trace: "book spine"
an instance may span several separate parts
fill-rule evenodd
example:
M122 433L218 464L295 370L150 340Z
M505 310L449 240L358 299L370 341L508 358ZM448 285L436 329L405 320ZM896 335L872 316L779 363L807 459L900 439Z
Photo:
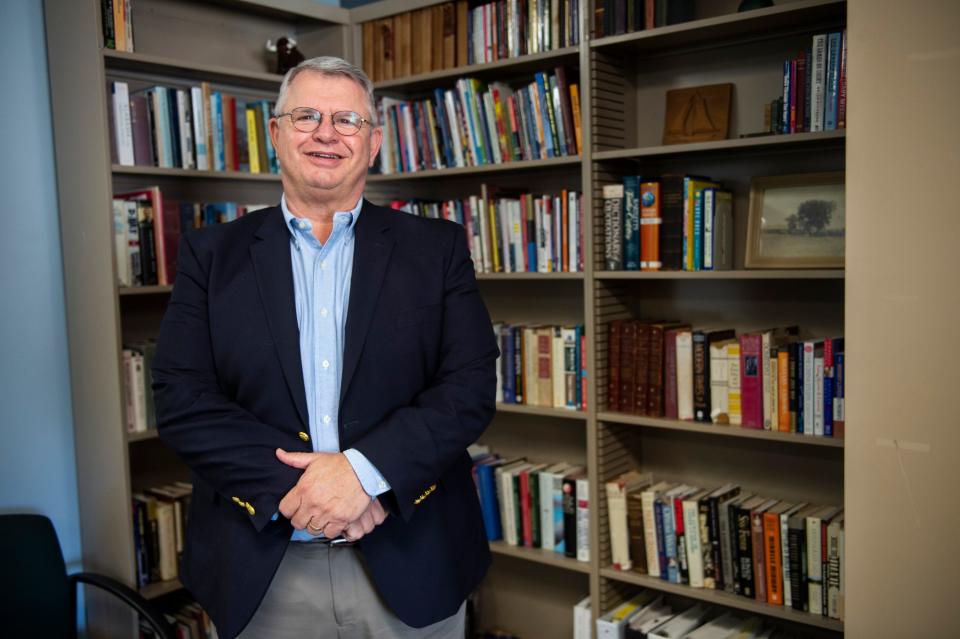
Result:
M811 101L811 131L824 131L824 112L826 93L826 62L827 34L814 35L812 48L813 52L812 86Z
M759 512L755 512L751 514L751 528L753 564L754 588L754 598L763 604L767 601L766 578L764 543L763 518L763 513Z
M662 223L660 208L660 182L643 182L640 186L640 268L644 271L659 271L663 265L660 259L659 242L660 228Z
M641 269L640 240L640 176L627 176L623 178L624 193L623 216L623 261L625 270L636 271Z
M703 564L699 520L699 510L697 501L693 500L682 501L685 542L689 574L689 586L696 588L703 588L704 584Z
M657 528L655 510L656 494L654 491L644 491L641 496L643 526L646 556L647 560L647 574L652 577L661 577L658 549L658 545Z
M578 561L588 563L590 560L590 545L589 541L590 535L589 480L585 477L577 479L576 484L576 557Z
M762 337L758 334L746 334L740 336L740 370L742 426L746 428L763 429L762 364Z
M824 130L837 130L837 107L839 91L840 63L842 42L840 32L828 34L827 41L827 64L825 84Z
M562 485L563 497L563 511L564 533L565 540L564 549L564 556L577 559L578 553L577 500L576 479L569 477L564 477Z
M780 543L780 517L778 513L766 512L763 516L764 557L766 573L766 601L772 605L783 605L784 600L782 587L783 583L782 553Z
M822 520L818 517L806 517L807 582L807 606L808 612L819 615L823 613L822 606L822 590L823 586L822 577L822 558L821 532Z
M692 420L694 416L693 403L693 348L692 333L688 331L679 331L676 337L677 398L677 420Z
M605 270L610 271L623 270L624 264L623 229L624 225L623 207L625 190L622 184L603 186L604 208L604 246Z
M710 415L710 405L711 407L707 335L701 331L696 331L692 334L693 364L693 408L695 421L707 423L711 422Z
M710 517L709 501L708 497L703 497L698 504L698 521L700 536L700 540L701 554L703 566L703 580L705 589L716 589L716 568L714 561L712 547L712 541L714 534L711 524Z
M737 507L736 512L736 554L739 567L738 583L739 585L738 594L750 598L755 598L754 582L752 537L751 530L751 516L750 511Z

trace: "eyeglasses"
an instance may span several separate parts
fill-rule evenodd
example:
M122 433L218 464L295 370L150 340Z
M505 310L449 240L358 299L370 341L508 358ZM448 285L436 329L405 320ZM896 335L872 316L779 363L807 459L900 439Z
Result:
M289 116L294 127L299 131L306 133L311 133L317 130L326 115L315 109L307 107L298 107L287 113L277 114L276 119ZM364 123L370 124L370 121L364 118L354 111L338 111L331 115L333 127L340 134L346 136L356 135L361 129Z

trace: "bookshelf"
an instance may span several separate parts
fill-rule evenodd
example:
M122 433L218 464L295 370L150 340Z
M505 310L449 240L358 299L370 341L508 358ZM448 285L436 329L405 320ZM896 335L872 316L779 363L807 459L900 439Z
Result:
M494 566L480 590L480 627L504 627L527 637L572 635L572 605L590 593L595 616L642 588L758 614L804 632L841 634L843 622L611 569L604 482L632 466L654 471L656 477L708 486L732 481L780 497L843 505L843 441L622 414L606 409L606 330L611 319L663 317L735 327L798 324L816 334L843 334L845 270L743 270L749 179L754 176L844 169L845 130L743 138L761 128L762 106L780 91L778 64L812 34L844 25L847 3L835 0L800 0L738 15L735 0L699 3L693 22L592 40L592 2L580 0L581 45L376 83L379 94L415 100L464 76L508 82L563 65L581 90L583 149L577 156L368 177L367 195L378 203L414 197L445 199L480 193L480 184L553 195L566 188L583 192L585 270L575 273L482 273L476 278L494 321L530 324L585 324L588 347L588 409L582 412L504 403L483 439L497 453L586 465L591 486L591 558L584 563L548 552L493 542ZM133 584L135 572L129 507L131 494L151 485L189 477L153 434L125 434L120 350L125 341L155 334L172 287L117 287L114 269L110 211L111 193L157 184L168 198L187 200L276 201L280 188L279 175L111 165L107 81L186 86L203 81L239 94L268 98L281 83L262 61L265 40L294 32L305 55L337 54L359 62L362 55L362 22L436 4L438 0L386 0L347 11L302 0L247 0L239 3L133 0L137 53L102 49L98 0L45 0L63 238L65 272L84 564ZM736 269L724 272L609 272L603 270L602 187L630 174L658 175L669 171L710 175L734 191ZM665 89L718 82L736 83L728 140L672 146L661 145ZM87 605L92 633L128 635L133 621L90 592ZM160 598L181 588L176 580L146 586L144 596Z

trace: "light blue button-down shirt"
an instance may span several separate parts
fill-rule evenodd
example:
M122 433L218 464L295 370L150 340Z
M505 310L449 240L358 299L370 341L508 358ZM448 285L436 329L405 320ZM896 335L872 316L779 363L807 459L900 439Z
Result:
M345 330L350 291L355 239L354 229L363 201L362 196L351 211L334 213L334 228L325 243L321 244L313 234L310 220L293 216L284 196L281 200L281 207L291 238L290 245L297 319L299 328L301 360L311 440L314 452L339 452L338 416L343 360ZM364 455L355 449L347 449L344 453L357 475L365 491L372 498L390 489L389 484ZM307 540L315 537L305 531L294 531L293 540Z

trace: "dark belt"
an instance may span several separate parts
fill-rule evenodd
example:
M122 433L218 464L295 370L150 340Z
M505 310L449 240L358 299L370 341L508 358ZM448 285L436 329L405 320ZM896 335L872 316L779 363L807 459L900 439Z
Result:
M349 540L341 536L332 538L324 537L316 537L308 541L294 540L293 543L310 544L320 544L325 546L334 548L343 547L352 547L358 542Z

